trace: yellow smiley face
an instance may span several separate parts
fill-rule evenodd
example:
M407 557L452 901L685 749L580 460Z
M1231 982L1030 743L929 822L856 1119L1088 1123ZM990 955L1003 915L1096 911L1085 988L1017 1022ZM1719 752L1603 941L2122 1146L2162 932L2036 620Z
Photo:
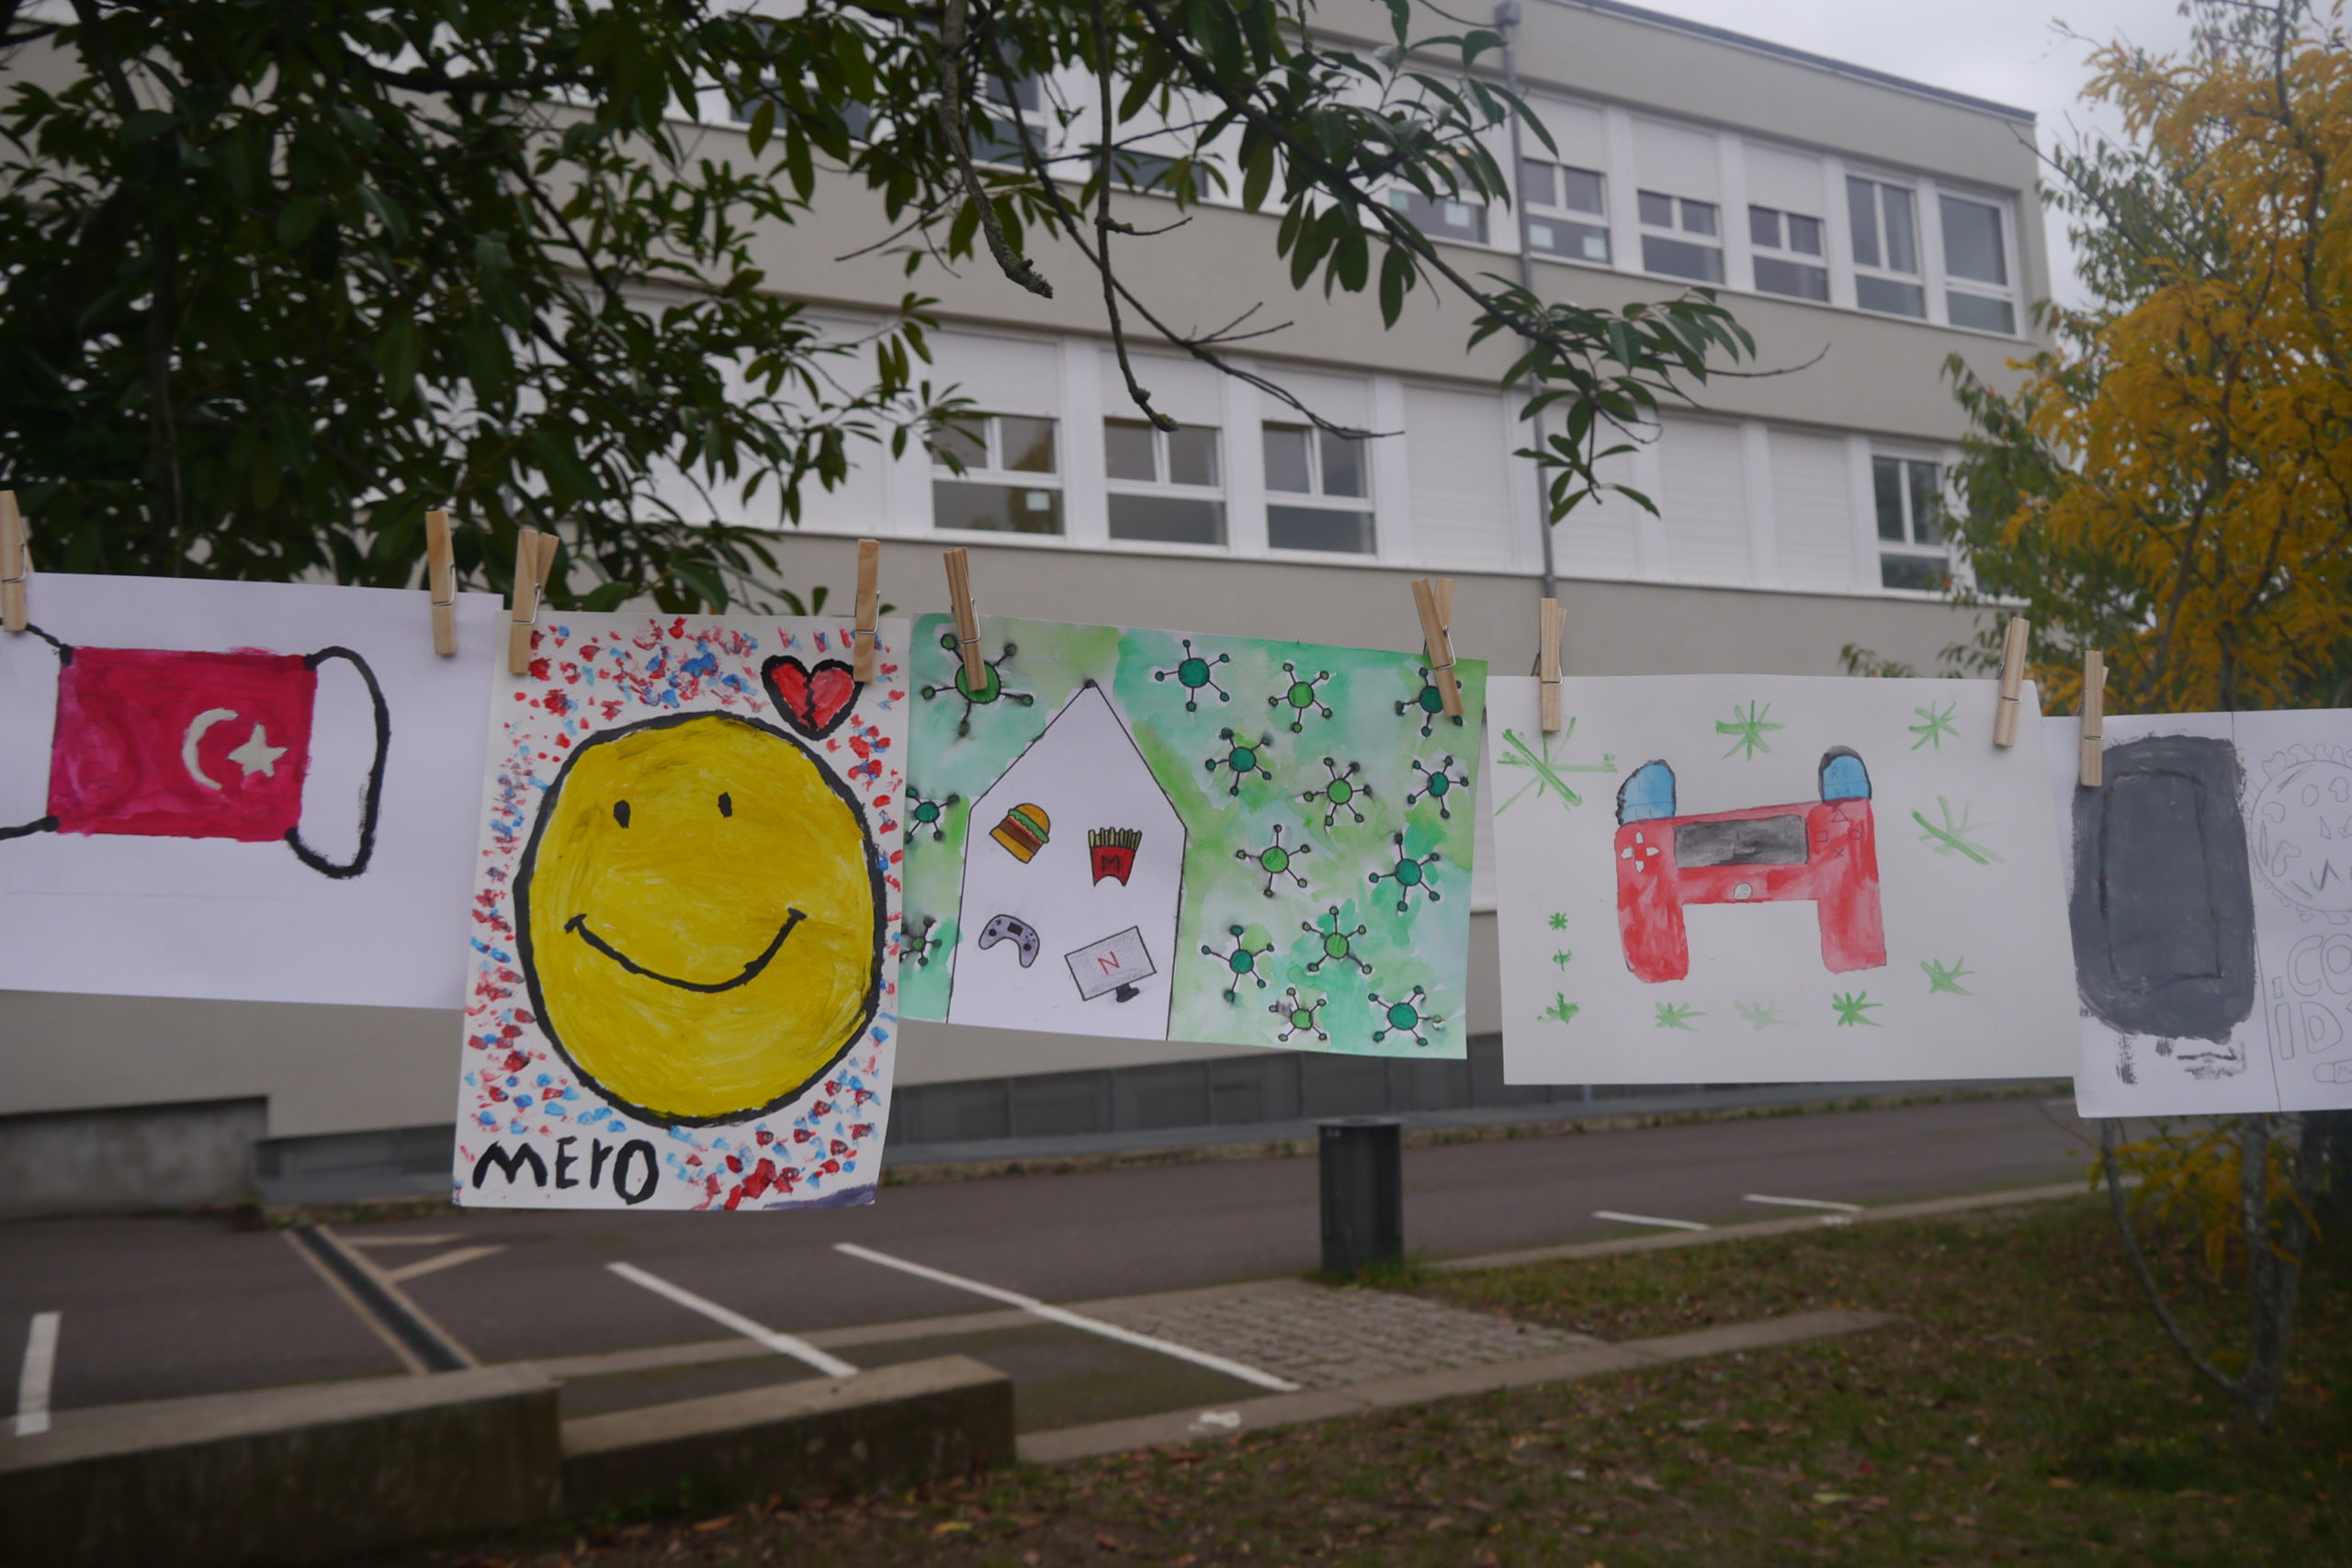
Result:
M659 1122L707 1122L764 1112L796 1099L848 1049L873 1019L880 993L883 897L880 868L853 795L798 742L763 724L726 713L699 713L656 718L599 736L573 751L547 794L518 869L514 900L521 961L540 1025L585 1081L622 1106Z

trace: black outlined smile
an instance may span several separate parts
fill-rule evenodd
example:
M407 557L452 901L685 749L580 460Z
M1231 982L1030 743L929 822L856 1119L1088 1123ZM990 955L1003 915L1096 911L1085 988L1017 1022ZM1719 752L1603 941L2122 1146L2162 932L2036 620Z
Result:
M584 913L575 915L561 928L579 936L589 946L627 971L685 991L705 994L721 993L741 986L759 976L781 949L797 924L806 918L805 912L788 907L787 917L765 948L745 964L738 975L721 982L705 983L676 978L642 966L596 935L588 926Z

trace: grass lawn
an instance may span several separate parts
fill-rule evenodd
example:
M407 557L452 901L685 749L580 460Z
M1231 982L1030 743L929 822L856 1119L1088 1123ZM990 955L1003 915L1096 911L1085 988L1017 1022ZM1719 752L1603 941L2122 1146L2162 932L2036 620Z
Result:
M1277 1431L1179 1450L1001 1475L907 1497L742 1508L718 1517L628 1525L561 1541L435 1554L437 1563L971 1565L1292 1563L1587 1565L1805 1563L2352 1563L2352 1247L2334 1237L2333 1262L2307 1279L2294 1385L2275 1438L2241 1432L2223 1396L2192 1381L2126 1273L2102 1199L1930 1221L1890 1223L1671 1251L1417 1280L1413 1287L1463 1304L1620 1339L1837 1304L1889 1310L1901 1323L1857 1337ZM2184 1314L2209 1335L2238 1327L2235 1298L2203 1277L2184 1250L2164 1258Z

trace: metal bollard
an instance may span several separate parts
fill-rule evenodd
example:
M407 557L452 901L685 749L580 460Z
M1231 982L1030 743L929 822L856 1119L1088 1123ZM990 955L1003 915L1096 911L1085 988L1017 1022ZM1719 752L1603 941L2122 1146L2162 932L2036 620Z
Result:
M1373 1264L1402 1262L1401 1120L1388 1117L1348 1117L1319 1122L1319 1159L1323 1271L1332 1275L1351 1275Z

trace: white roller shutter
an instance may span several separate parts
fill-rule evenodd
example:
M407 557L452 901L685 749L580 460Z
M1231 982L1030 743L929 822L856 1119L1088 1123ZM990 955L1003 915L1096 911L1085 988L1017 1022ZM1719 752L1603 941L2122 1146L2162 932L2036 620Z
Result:
M1501 394L1405 387L1407 460L1417 554L1429 565L1469 569L1510 567L1513 559L1508 411Z
M1824 168L1820 158L1753 142L1744 143L1744 162L1748 200L1755 205L1816 218L1826 218L1826 190Z
M1743 439L1737 424L1670 416L1665 422L1659 447L1664 479L1659 502L1667 547L1667 575L1680 581L1738 582L1752 578L1750 531L1747 514Z
M1057 344L1035 340L956 331L932 333L933 364L928 377L937 386L957 384L978 412L1057 418L1061 417L1061 357ZM924 375L919 366L914 370L919 380Z
M1713 202L1720 201L1721 173L1714 136L1710 132L1638 118L1634 122L1636 182L1640 189Z
M1848 589L1855 586L1854 531L1850 510L1851 485L1845 442L1839 438L1775 429L1770 433L1772 506L1780 581L1790 587Z

